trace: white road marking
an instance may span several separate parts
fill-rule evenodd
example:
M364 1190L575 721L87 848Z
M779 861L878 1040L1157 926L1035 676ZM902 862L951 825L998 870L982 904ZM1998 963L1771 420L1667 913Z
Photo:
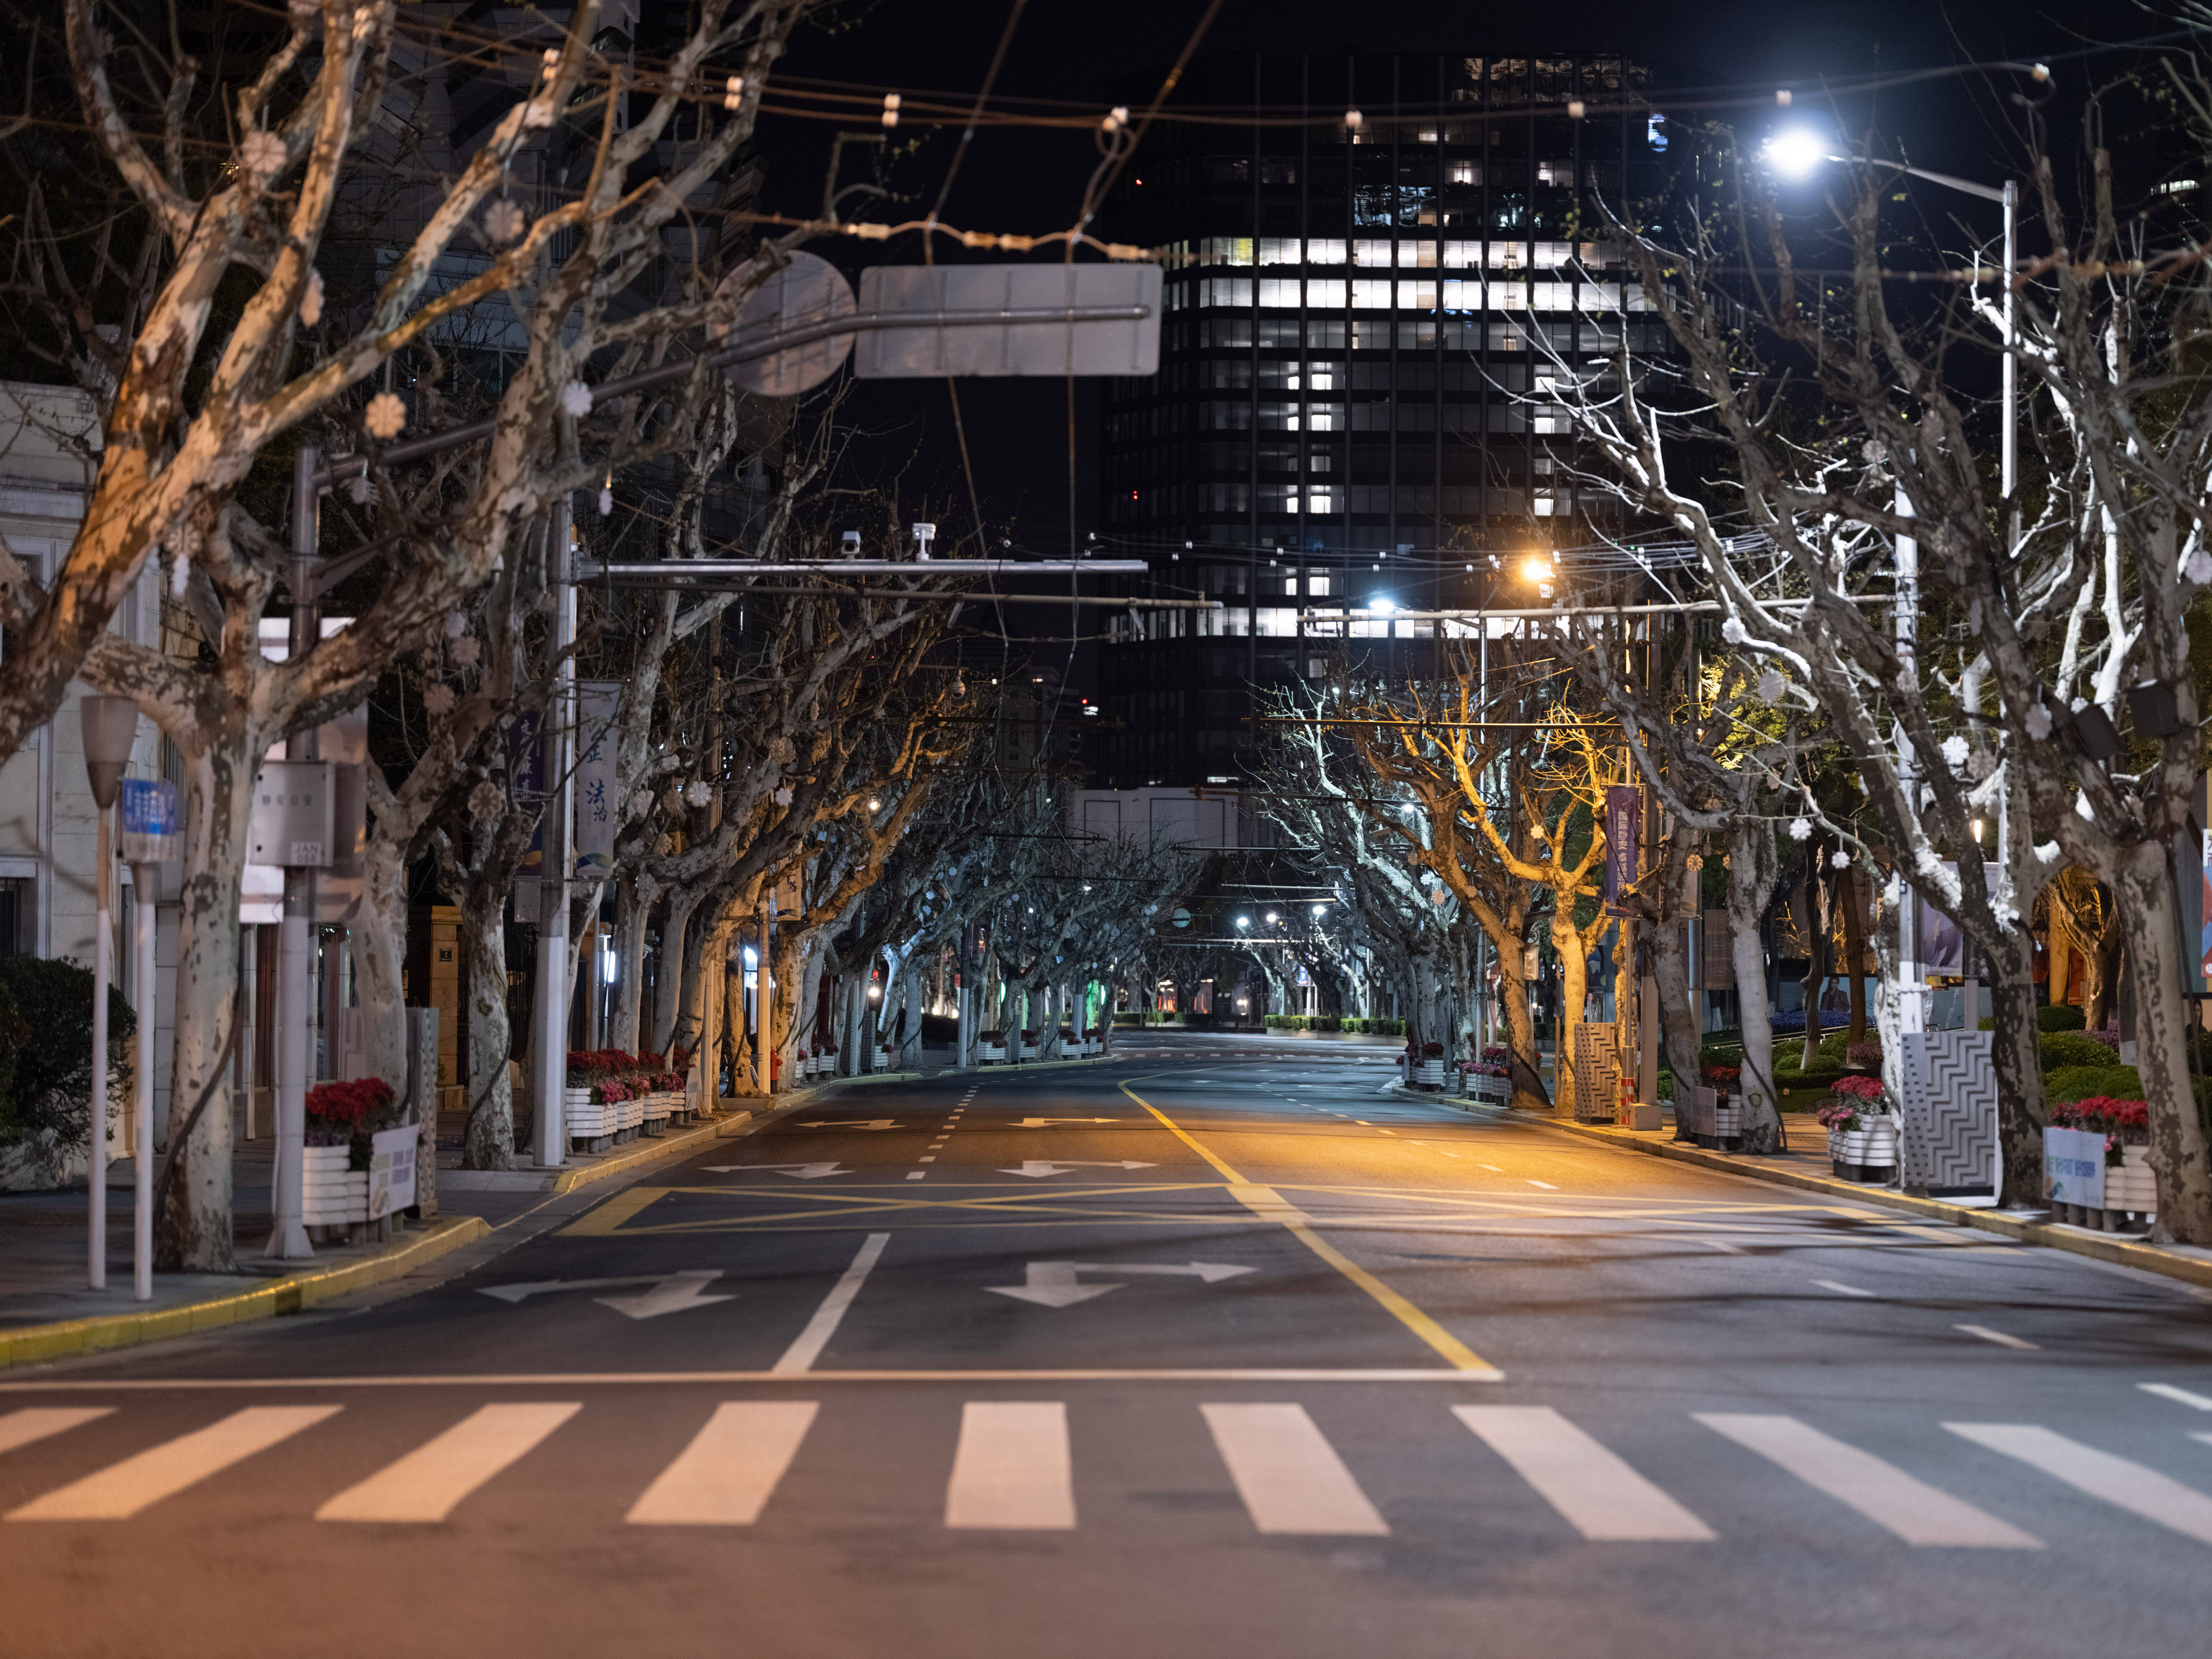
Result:
M1527 1184L1549 1190L1559 1190L1557 1187L1551 1183L1532 1178L1524 1178Z
M2170 1384L2160 1383L2143 1383L2137 1385L2142 1390L2201 1411L2212 1411L2212 1398Z
M1483 1164L1479 1166L1492 1172L1504 1173L1501 1166L1494 1166Z
M23 1408L0 1417L0 1454L63 1432L112 1413L113 1407Z
M1698 1237L1694 1242L1723 1253L1741 1255L1745 1253L1741 1247L1725 1241L1708 1237Z
M1318 1535L1387 1535L1389 1528L1302 1406L1295 1404L1206 1404L1200 1407L1218 1449L1256 1528L1262 1533Z
M1766 1458L1808 1484L1848 1505L1907 1542L1917 1546L1999 1548L2041 1548L2041 1541L1981 1510L1936 1488L1880 1458L1787 1416L1729 1413L1693 1413L1697 1421Z
M933 1154L918 1158L917 1162L925 1164L933 1164L936 1161Z
M2039 1351L2039 1345L1978 1324L1959 1323L1954 1328L1994 1344L2017 1350Z
M19 1507L4 1517L9 1521L125 1519L340 1412L341 1406L247 1407L204 1428L161 1443Z
M805 1326L773 1368L775 1376L795 1376L809 1371L833 1334L889 1241L889 1233L869 1233L854 1258ZM919 1178L919 1171L908 1178Z
M722 1402L682 1452L659 1474L626 1515L628 1523L647 1525L750 1525L755 1522L794 1457L818 1410L818 1401Z
M1814 1285L1846 1297L1867 1298L1875 1297L1877 1293L1831 1279L1817 1279L1811 1281Z
M1072 1529L1076 1520L1065 1402L969 1401L963 1407L961 1431L946 1495L945 1525L951 1528Z
M1453 1413L1497 1453L1587 1540L1616 1541L1705 1541L1716 1536L1704 1522L1599 1442L1549 1407L1458 1407Z
M2034 1425L1946 1422L1944 1428L1988 1449L2019 1460L2081 1491L2202 1542L2212 1544L2212 1499L2143 1465L2099 1450Z
M346 1522L441 1522L461 1500L530 1451L580 1409L580 1402L489 1404L384 1468L328 1500L314 1513L317 1520Z
M909 1181L918 1181L925 1178L927 1171L916 1170L907 1173L905 1178Z

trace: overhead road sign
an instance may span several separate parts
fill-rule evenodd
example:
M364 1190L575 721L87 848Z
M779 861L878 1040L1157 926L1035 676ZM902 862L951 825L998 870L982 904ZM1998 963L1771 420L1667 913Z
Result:
M910 325L892 325L861 336L854 346L854 374L862 379L958 376L1152 375L1158 369L1163 272L1156 264L1009 264L870 267L861 274L860 309L864 314L912 316ZM1000 326L969 323L948 328L935 319L973 316L995 310L1005 319Z
M805 349L826 343L836 360L838 340L887 337L894 345L855 369L864 378L933 377L948 374L1152 374L1157 371L1162 275L1158 265L874 267L864 276L862 310L847 313L820 281L804 277L777 288L777 302L814 319L781 326L772 307L750 338L735 326L704 362L733 377L747 365L769 364L795 382L820 370L823 356ZM313 475L318 489L360 476L373 459L384 465L401 464L492 435L495 416L325 463ZM594 404L678 383L696 372L701 360L692 358L618 377L590 388ZM971 280L932 287L927 278L958 273ZM951 305L934 296L955 291L974 299Z

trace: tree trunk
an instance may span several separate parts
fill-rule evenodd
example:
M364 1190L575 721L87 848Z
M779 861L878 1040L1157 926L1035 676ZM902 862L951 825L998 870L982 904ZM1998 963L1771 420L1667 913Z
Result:
M1556 1036L1553 1109L1560 1115L1572 1117L1580 1106L1572 1061L1573 1032L1582 1024L1587 994L1588 963L1581 937L1572 921L1571 909L1554 909L1549 921L1553 942L1561 958L1562 1004Z
M1685 1109L1692 1099L1687 1091L1701 1084L1701 1036L1692 1002L1687 969L1684 922L1677 917L1658 923L1653 931L1651 958L1659 1004L1661 1042L1670 1070L1678 1124L1686 1121Z
M2014 961L2002 963L1986 951L1994 1014L1992 1054L1998 1087L2001 1164L2000 1206L2010 1208L2033 1206L2042 1202L2044 1167L2042 1136L2045 1118L2033 970L2033 945L2025 933L2014 935Z
M2181 994L2183 967L2167 848L2152 842L2114 851L2129 860L2116 871L2110 883L2132 974L2137 1061L2149 1109L2149 1159L2158 1182L2155 1236L2160 1242L2212 1245L2212 1168L2208 1168L2206 1133L2192 1087L2188 1045L2194 1038L2194 1006Z
M1744 1103L1744 1150L1765 1153L1778 1149L1781 1134L1778 1094L1773 1079L1772 1039L1764 954L1759 934L1759 924L1776 882L1772 824L1744 815L1733 821L1729 830L1729 860L1727 908L1731 928L1732 961L1736 978L1743 1048L1741 1087Z
M697 943L691 936L691 922L699 902L696 892L671 896L663 924L659 955L653 1034L658 1049L672 1056L685 1016L687 982L697 971ZM684 1046L696 1045L696 1033L691 1033Z
M402 1088L406 1074L406 1032L402 970L406 933L406 890L405 847L372 833L365 853L363 892L351 939L356 989L364 1032L366 1073Z
M463 911L459 932L464 959L464 989L469 1006L466 1098L468 1103L463 1164L471 1170L507 1170L515 1167L514 1104L507 1065L511 1037L507 1000L507 989L502 902L484 915L482 904L471 904Z
M617 981L609 1037L610 1046L633 1054L641 1049L642 1032L642 955L651 901L639 894L635 880L625 878L617 883L617 915L614 931Z
M167 1137L173 1170L155 1229L155 1266L165 1271L234 1272L230 1104L222 1084L188 1136L184 1130L193 1105L228 1063L231 1020L235 1018L239 891L254 769L267 745L257 730L196 733L206 746L189 757L182 887L174 984L174 1028Z
M1522 976L1520 952L1500 953L1500 997L1504 1005L1511 1078L1513 1109L1549 1112L1553 1106L1541 1079L1533 1015L1529 1006L1526 980Z

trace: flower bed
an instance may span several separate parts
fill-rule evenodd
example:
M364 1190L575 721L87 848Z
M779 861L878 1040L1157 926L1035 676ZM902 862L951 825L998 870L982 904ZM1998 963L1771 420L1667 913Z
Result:
M654 1133L673 1116L691 1112L685 1075L689 1057L681 1048L667 1055L610 1049L568 1053L562 1098L563 1133L574 1151L604 1152L612 1145L634 1139L653 1124Z
M2155 1178L2148 1160L2148 1104L2142 1100L2094 1096L2052 1106L2045 1137L2046 1186L2051 1188L2054 1212L2063 1220L2108 1231L2147 1231L2156 1211ZM2100 1180L2067 1185L2051 1178L2070 1155L2074 1169L2093 1162L2101 1152ZM2095 1202L2069 1202L2068 1192L2080 1193Z
M401 1127L404 1115L391 1085L380 1079L363 1079L320 1084L307 1091L301 1202L304 1225L333 1226L367 1222L372 1138L380 1131Z
M1884 1110L1885 1093L1879 1078L1855 1076L1840 1079L1834 1085L1835 1100L1818 1111L1817 1121L1827 1130L1832 1169L1838 1178L1865 1182L1886 1182L1894 1176L1898 1158L1898 1127L1896 1120Z

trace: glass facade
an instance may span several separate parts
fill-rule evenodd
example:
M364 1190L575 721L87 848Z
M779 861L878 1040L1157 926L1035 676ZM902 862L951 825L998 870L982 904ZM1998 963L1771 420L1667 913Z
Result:
M1386 592L1402 609L1441 609L1481 603L1493 575L1488 556L1576 540L1609 522L1613 504L1576 489L1568 422L1543 396L1561 370L1601 375L1625 335L1638 351L1659 349L1665 331L1601 228L1600 199L1613 210L1656 191L1664 131L1644 106L1644 70L1617 58L1491 58L1427 56L1216 58L1194 67L1176 101L1216 118L1156 126L1105 216L1107 234L1161 250L1166 271L1160 373L1105 387L1101 541L1152 558L1158 592L1221 599L1222 611L1149 612L1127 617L1102 659L1101 697L1115 726L1092 752L1112 784L1201 782L1228 772L1249 739L1251 689L1318 669L1321 641L1421 639L1431 625L1346 618L1340 609ZM1195 641L1240 637L1242 651Z

